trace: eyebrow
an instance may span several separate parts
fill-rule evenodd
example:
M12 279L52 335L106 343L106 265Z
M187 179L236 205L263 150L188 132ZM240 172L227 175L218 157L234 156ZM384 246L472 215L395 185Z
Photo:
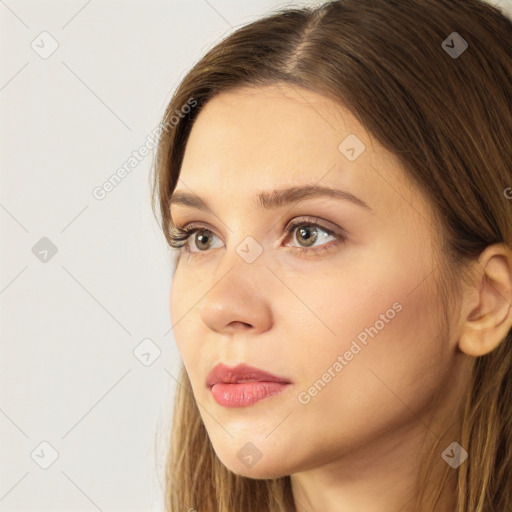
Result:
M275 209L291 203L314 198L327 197L342 200L349 201L361 207L369 210L373 210L367 203L347 191L316 185L293 187L267 192L260 192L257 197L257 204L260 208L269 209ZM209 213L215 214L207 202L195 194L184 191L175 191L169 201L169 208L173 205L181 205L205 211Z

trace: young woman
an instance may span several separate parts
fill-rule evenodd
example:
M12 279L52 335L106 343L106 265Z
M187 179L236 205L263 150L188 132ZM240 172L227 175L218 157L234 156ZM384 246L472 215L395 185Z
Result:
M506 512L512 505L512 22L494 7L478 0L339 0L311 8L282 10L237 30L210 51L191 69L176 91L163 119L154 183L164 233L176 256L170 303L173 333L183 360L167 463L166 495L167 511L276 512Z

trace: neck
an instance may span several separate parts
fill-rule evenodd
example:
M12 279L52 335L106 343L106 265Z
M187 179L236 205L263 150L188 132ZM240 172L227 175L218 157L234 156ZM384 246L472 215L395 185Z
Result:
M463 393L462 379L436 403L436 408L418 417L414 413L398 427L391 427L347 453L332 457L329 463L291 475L291 484L296 512L418 512L418 494L437 498L435 512L454 512L456 508L457 471L449 466L440 455L452 442L459 439L460 415L454 414L453 403L460 403ZM434 454L430 473L424 482L417 480L424 477L425 461L424 454ZM327 454L331 448L326 447Z

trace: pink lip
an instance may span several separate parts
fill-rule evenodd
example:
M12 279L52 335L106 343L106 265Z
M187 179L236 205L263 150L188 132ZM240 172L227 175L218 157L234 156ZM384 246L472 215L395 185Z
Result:
M291 382L286 379L244 364L237 365L236 367L230 368L222 364L217 364L209 374L206 380L206 385L211 391L218 404L227 407L242 407L251 405L263 399L274 395L284 390Z

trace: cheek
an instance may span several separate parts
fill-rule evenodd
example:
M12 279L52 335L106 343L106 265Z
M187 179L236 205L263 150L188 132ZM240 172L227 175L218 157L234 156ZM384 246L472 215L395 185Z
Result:
M194 287L190 285L190 281L188 277L184 279L181 272L176 270L172 280L170 291L169 303L172 332L178 349L186 367L189 357L189 352L194 353L190 349L190 345L198 338L193 335L195 325L192 319L194 312L191 307L199 298L194 301Z
M204 286L197 286L193 284L205 282L204 273L194 271L187 266L186 268L177 268L174 274L169 295L169 304L173 338L189 378L195 397L203 391L205 370L203 362L207 354L205 350L204 340L206 339L207 329L201 320L197 308L210 287ZM184 254L181 258L187 258Z
M306 418L317 421L320 416L337 437L341 427L349 435L354 434L353 442L360 442L364 431L369 437L372 432L393 425L397 427L412 418L428 404L449 371L450 355L448 343L444 343L439 328L440 307L432 290L432 275L418 286L417 272L412 269L410 275L388 268L388 272L369 274L365 280L358 276L340 279L337 286L333 280L315 296L317 311L322 311L322 319L337 335L330 333L320 325L323 333L300 357L302 402Z
M326 347L328 353L342 354L351 349L354 340L362 347L356 358L369 363L374 358L376 363L382 361L427 355L435 349L435 339L439 326L437 321L440 314L440 308L433 287L435 275L430 264L431 257L423 242L424 252L419 254L415 244L404 245L390 235L377 245L362 251L355 251L341 263L339 270L332 271L316 280L312 288L295 288L297 295L307 297L307 306L316 315L310 315L312 323L311 333L316 332L316 338L324 345L320 351L318 343L314 344L310 355L316 356Z

